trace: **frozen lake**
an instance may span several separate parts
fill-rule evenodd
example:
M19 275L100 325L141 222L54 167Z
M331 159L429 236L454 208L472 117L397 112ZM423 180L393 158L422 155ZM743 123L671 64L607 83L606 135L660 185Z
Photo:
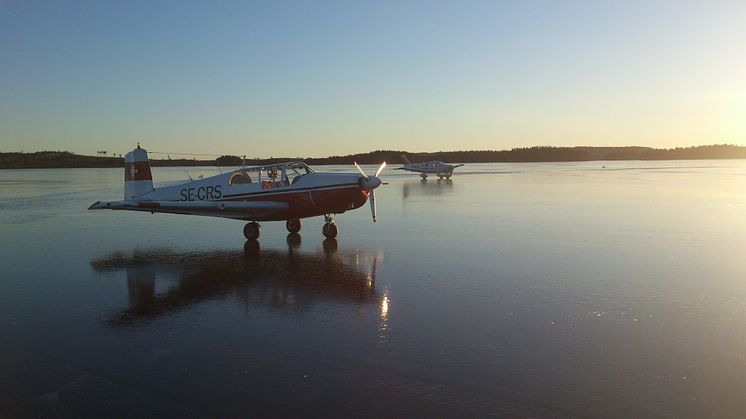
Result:
M300 240L288 240L284 222L264 222L259 246L245 245L240 221L174 215L85 210L93 201L122 199L123 169L0 170L0 417L265 416L433 416L744 417L746 408L746 160L723 161L605 162L465 165L450 181L426 180L390 167L380 176L390 184L377 189L378 222L373 224L367 206L335 217L341 233L335 243L323 242L321 218L304 220ZM153 168L155 183L216 174L218 168ZM315 166L316 171L355 171L352 166Z

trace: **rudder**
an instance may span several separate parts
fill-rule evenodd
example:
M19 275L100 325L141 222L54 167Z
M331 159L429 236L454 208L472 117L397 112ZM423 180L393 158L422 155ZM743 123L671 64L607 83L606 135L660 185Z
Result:
M147 151L138 144L137 148L125 155L125 188L124 199L127 200L133 199L148 192L154 190L151 170L149 161Z

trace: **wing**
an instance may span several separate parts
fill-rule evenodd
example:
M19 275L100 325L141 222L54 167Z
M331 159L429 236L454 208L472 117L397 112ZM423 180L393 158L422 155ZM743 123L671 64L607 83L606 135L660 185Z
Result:
M123 210L155 212L235 218L258 217L264 216L287 209L289 205L285 202L265 201L231 201L227 202L205 201L131 201L123 201L97 202L90 206L89 210L109 209L114 210Z

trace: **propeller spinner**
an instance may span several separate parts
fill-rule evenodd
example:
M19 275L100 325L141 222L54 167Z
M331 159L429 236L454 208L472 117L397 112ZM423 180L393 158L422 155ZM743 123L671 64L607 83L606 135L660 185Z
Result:
M358 164L354 162L356 169L361 173L362 177L360 183L360 187L370 192L369 198L371 210L372 217L374 222L376 222L375 188L376 188L382 184L382 180L378 177L383 170L386 166L385 160L378 168L373 176L368 176Z

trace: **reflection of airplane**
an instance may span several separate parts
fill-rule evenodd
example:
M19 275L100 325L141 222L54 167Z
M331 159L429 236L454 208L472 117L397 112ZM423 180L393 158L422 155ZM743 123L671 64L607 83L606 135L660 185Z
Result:
M382 305L386 296L378 296L375 291L376 267L378 256L359 251L338 251L336 240L328 238L324 243L324 253L304 253L297 251L300 237L291 233L288 237L288 253L272 250L260 250L257 241L247 241L243 251L176 252L157 248L136 250L130 255L115 253L90 262L96 272L126 271L130 307L109 317L105 322L115 327L128 326L184 310L197 303L234 297L247 306L268 306L272 309L308 310L316 301L331 297L348 302L353 302L376 309ZM175 285L168 287L156 287L156 280L159 276L163 280L176 279Z
M302 218L324 215L325 223L322 232L329 239L337 236L338 230L333 220L333 215L361 207L369 199L374 223L376 219L375 190L382 182L378 176L387 164L383 162L373 176L369 176L355 163L358 174L344 173L317 173L302 162L289 162L263 166L247 167L203 179L191 180L185 183L154 188L147 152L138 145L136 149L125 155L125 192L123 201L97 202L90 206L91 210L103 209L157 212L230 218L249 221L244 228L244 234L248 240L256 240L260 233L259 221L275 221L286 220L286 227L292 234L300 231Z
M435 183L424 181L426 180L417 181L411 180L402 184L403 199L418 196L430 196L441 195L453 192L453 181L450 179L438 179Z
M405 155L401 156L405 163L403 167L397 169L415 172L418 172L423 179L426 179L428 174L435 174L442 179L444 178L449 179L453 174L455 168L463 166L463 164L452 165L444 163L441 161L430 161L422 163L411 163Z

